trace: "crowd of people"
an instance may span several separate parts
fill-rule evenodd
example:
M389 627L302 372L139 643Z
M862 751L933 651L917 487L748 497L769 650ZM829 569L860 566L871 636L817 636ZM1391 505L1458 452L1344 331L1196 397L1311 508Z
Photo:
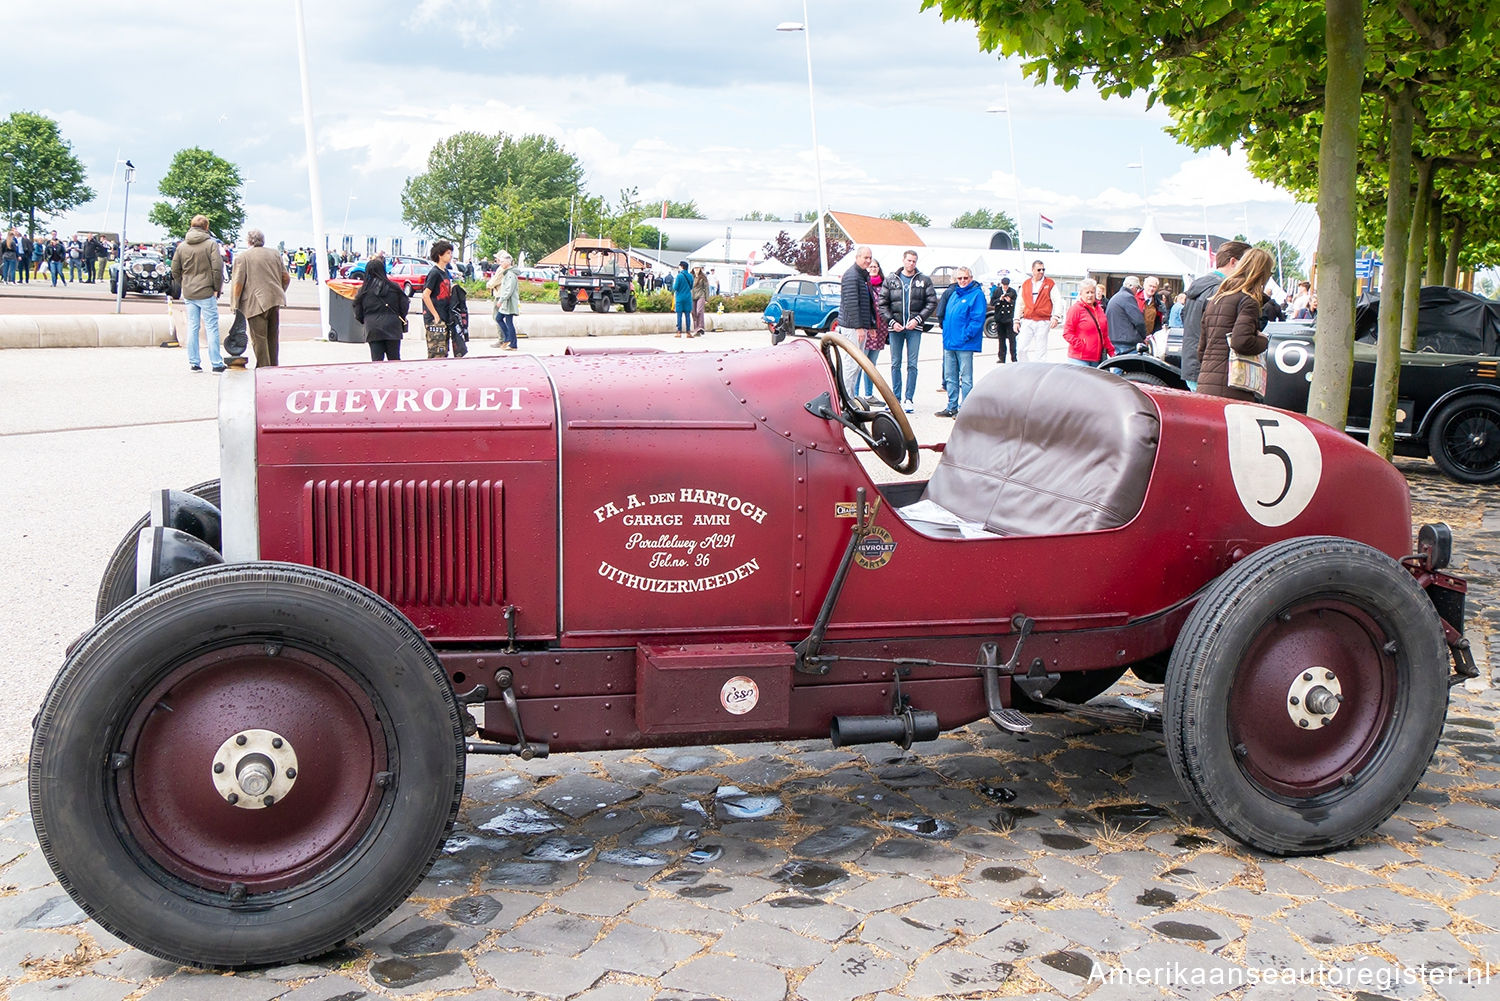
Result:
M1016 286L1003 276L987 296L969 268L956 268L955 283L938 295L930 278L917 269L918 254L906 250L900 271L887 276L867 245L858 247L841 283L840 333L862 350L872 369L888 344L891 350L889 382L894 396L906 413L912 413L922 330L936 319L943 339L942 388L948 400L936 416L956 418L973 385L973 357L984 349L985 325L993 323L1000 363L1045 361L1052 331L1060 328L1069 363L1096 367L1119 355L1147 350L1174 330L1181 334L1184 377L1191 388L1207 394L1253 401L1255 391L1238 387L1230 373L1231 359L1259 357L1269 344L1262 330L1271 320L1315 318L1317 302L1308 282L1300 282L1297 293L1279 301L1266 291L1274 262L1268 253L1237 240L1219 246L1214 269L1177 294L1170 294L1158 277L1127 276L1112 296L1094 278L1080 281L1076 300L1066 307L1056 281L1047 275L1045 260L1034 260L1029 275ZM845 375L848 394L871 406L872 384L862 364Z
M114 244L97 234L76 233L64 241L54 229L46 238L35 238L14 227L0 239L0 283L19 284L50 279L51 286L66 285L70 282L92 283L104 278L107 262L114 253Z

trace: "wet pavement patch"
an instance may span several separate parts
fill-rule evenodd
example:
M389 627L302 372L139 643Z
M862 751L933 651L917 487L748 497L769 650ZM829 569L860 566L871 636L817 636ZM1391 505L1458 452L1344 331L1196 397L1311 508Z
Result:
M647 868L665 865L670 861L670 856L664 853L628 848L618 848L601 852L597 860L602 863L622 866Z
M1091 843L1085 839L1074 835L1057 832L1044 832L1039 835L1040 840L1049 847L1061 851L1073 851L1080 850L1090 847Z
M686 886L677 891L678 896L693 899L708 898L726 893L732 892L731 888L727 885L711 883Z
M917 837L932 840L949 840L958 833L959 828L954 822L925 815L917 815L911 817L894 819L882 822L888 826L914 835Z
M1133 827L1142 826L1166 816L1165 811L1146 803L1130 803L1095 808L1095 813L1104 821L1122 827Z
M875 832L868 828L851 825L838 825L822 829L805 838L793 847L796 854L813 858L826 858L833 855L855 851L862 851L875 839Z
M550 885L558 881L559 875L556 864L547 862L509 862L493 866L486 875L486 881L504 885L527 886L537 886Z
M983 785L978 789L982 795L995 801L1005 803L1013 802L1017 797L1017 793L1013 790L1006 787L999 787Z
M805 890L822 890L847 880L850 876L842 867L793 859L769 877L774 881Z
M656 825L644 830L631 841L632 845L638 847L649 847L666 844L680 839L684 841L695 841L701 836L697 828L687 827L680 825Z
M536 861L553 862L569 862L578 860L590 854L594 847L594 842L590 839L578 837L550 837L539 842L525 853L525 858Z
M1174 905L1178 900L1177 894L1156 887L1145 891L1136 897L1136 902L1142 906L1157 908L1164 908Z
M454 928L440 924L432 924L412 931L393 943L391 949L398 956L408 957L440 952L455 936Z
M998 883L1007 883L1035 875L1025 870L1011 866L991 866L982 870L979 874L982 879Z
M485 895L475 895L457 899L447 906L444 911L453 919L467 925L485 925L502 911L502 905L492 897Z
M370 976L380 986L395 989L403 989L441 977L454 972L463 964L463 957L456 953L440 953L431 955L383 960L372 964L370 968Z
M1036 811L1026 807L1007 807L999 810L991 827L1002 832L1011 830L1022 820L1035 818L1040 815Z
M480 825L481 830L504 834L519 835L547 834L561 829L563 825L549 813L541 809L533 807L511 807L503 810L490 820Z
M1206 926L1170 920L1164 920L1152 926L1157 932L1174 939L1205 942L1219 940L1222 935Z
M796 895L776 898L770 900L768 906L779 909L802 909L823 906L825 902L817 898Z
M1094 960L1085 954L1069 950L1050 953L1041 957L1040 961L1047 966L1055 970L1086 980L1091 976L1095 966Z
M716 861L723 856L724 852L722 846L711 844L703 844L687 854L686 861L699 865L703 865Z

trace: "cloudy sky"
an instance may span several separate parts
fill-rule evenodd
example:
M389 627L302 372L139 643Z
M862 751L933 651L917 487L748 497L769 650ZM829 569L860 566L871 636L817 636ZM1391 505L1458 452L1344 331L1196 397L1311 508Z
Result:
M459 129L551 134L583 160L590 190L613 199L622 187L637 186L643 199L694 199L709 218L732 218L757 209L787 217L816 203L803 35L773 30L804 15L799 0L738 4L576 0L368 0L355 4L307 1L311 78L325 226L335 242L345 222L357 237L409 235L399 216L402 181L423 169L431 144ZM1317 238L1314 212L1248 175L1238 155L1187 151L1162 132L1166 114L1133 102L1029 85L1014 64L980 52L972 25L946 23L913 0L810 0L812 57L825 197L831 208L871 214L916 209L940 224L981 205L1017 213L1017 180L1025 236L1035 237L1038 212L1056 221L1051 243L1076 251L1080 229L1140 226L1147 200L1161 230L1217 233L1287 238L1310 250ZM0 116L27 109L55 118L87 167L98 198L58 221L60 229L103 228L118 228L124 181L110 182L117 155L136 163L128 232L133 239L159 236L145 218L157 182L176 150L199 144L241 166L248 223L289 244L313 242L292 0L122 0L102 5L17 4L6 16L8 37L27 41L8 50L0 80ZM1012 168L1006 117L1014 127L1017 164ZM1008 85L1012 114L986 113L1004 102Z

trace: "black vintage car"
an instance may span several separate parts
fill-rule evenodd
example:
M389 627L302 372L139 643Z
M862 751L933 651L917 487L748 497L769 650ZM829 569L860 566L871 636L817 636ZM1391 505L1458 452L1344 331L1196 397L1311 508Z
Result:
M171 284L171 264L169 260L154 250L126 251L123 262L124 293L168 295ZM120 263L112 261L110 265L110 293L117 293L121 267Z
M1402 352L1395 439L1397 454L1430 457L1447 476L1465 483L1500 483L1500 315L1500 303L1452 288L1435 285L1421 289L1416 350ZM1271 323L1264 329L1269 338L1267 404L1300 413L1305 412L1313 369L1314 325L1305 321ZM1357 306L1352 381L1346 431L1361 439L1368 437L1373 399L1379 299L1370 295ZM1131 380L1185 388L1171 347L1166 362L1146 355L1129 355L1110 360L1103 366Z

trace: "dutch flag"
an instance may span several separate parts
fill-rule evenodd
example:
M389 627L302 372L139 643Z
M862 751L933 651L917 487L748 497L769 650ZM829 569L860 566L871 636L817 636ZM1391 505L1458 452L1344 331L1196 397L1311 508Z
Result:
M1041 228L1049 230L1053 228L1053 220L1048 217L1039 214L1039 219Z

